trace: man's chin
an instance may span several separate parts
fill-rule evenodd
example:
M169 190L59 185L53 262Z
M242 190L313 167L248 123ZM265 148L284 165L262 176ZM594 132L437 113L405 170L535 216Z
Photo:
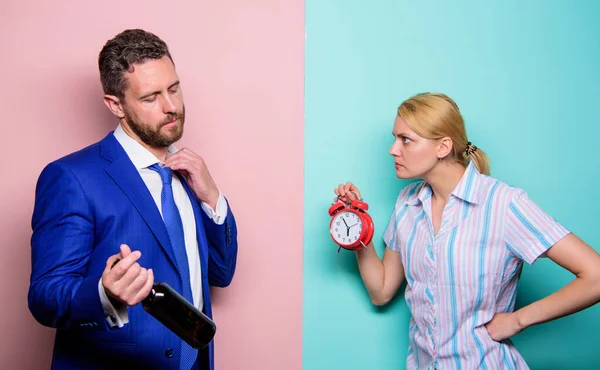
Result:
M182 136L181 134L178 134L174 135L161 135L160 138L149 143L145 143L157 149L166 148L180 140Z
M182 138L183 134L183 127L180 123L179 125L170 127L162 127L161 130L166 129L166 132L162 135L166 142L167 141L174 143L178 141Z

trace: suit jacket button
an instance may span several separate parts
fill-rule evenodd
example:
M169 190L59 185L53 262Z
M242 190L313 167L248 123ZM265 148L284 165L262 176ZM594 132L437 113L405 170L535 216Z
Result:
M175 351L171 348L169 348L165 351L165 355L167 358L171 358L173 356L174 352Z

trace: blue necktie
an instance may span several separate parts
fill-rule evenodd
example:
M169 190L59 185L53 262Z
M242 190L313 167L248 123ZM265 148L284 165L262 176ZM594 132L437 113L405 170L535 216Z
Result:
M183 295L189 302L193 304L193 298L190 283L190 277L185 244L182 220L174 200L172 186L172 172L170 168L166 167L160 167L157 163L147 168L159 173L161 177L163 185L161 195L162 213L164 222L167 229L176 260L177 266L180 272L183 286ZM182 340L181 349L180 370L189 370L192 366L197 358L198 352L188 344Z

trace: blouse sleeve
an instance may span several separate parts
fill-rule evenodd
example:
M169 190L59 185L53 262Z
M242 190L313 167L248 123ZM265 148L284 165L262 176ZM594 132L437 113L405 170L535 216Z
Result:
M505 237L507 248L516 256L531 265L550 248L570 232L542 210L539 206L529 199L525 191L518 189L510 203L508 209L505 232Z

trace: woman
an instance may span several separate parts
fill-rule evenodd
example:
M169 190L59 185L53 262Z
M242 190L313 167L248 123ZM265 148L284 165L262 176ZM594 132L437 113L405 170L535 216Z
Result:
M455 102L443 94L423 93L408 99L399 106L393 129L394 141L390 153L394 159L397 177L404 179L420 178L424 180L409 185L401 191L384 235L386 246L383 259L379 259L372 244L356 253L362 279L374 304L383 305L392 298L405 278L407 282L405 298L412 315L409 327L410 346L408 352L407 369L528 369L527 364L508 338L530 326L559 318L586 308L600 301L600 255L589 246L546 214L528 198L523 190L509 186L489 176L489 164L485 153L468 141L462 117ZM514 312L517 284L524 261L530 264L544 255L577 276L572 282L551 295ZM361 195L353 183L346 183L333 190L339 199L347 203Z

